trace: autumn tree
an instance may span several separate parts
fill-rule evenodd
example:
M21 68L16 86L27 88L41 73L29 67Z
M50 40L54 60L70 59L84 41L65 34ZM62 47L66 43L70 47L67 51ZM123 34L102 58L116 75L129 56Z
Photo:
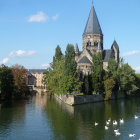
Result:
M14 78L15 90L15 97L20 97L24 95L28 92L27 81L27 76L28 72L27 71L23 66L16 64L17 65L13 65L11 68Z

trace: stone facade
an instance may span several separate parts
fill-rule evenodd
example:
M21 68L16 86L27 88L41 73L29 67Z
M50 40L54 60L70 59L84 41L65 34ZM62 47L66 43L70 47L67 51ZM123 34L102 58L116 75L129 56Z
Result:
M75 54L75 59L77 63L77 68L79 72L85 75L87 75L91 73L92 71L92 58L93 54L98 54L96 53L100 52L102 53L103 61L103 66L106 71L108 64L109 57L110 58L115 59L118 63L119 61L119 47L115 39L112 45L110 50L104 50L103 43L103 36L102 32L97 16L93 4L92 6L87 23L83 34L83 42L82 51L79 51L79 49L78 45L76 45Z
M100 95L85 95L81 96L69 95L58 95L54 94L55 97L61 100L65 103L69 105L73 105L71 106L77 105L90 103L103 102L104 100L104 99L103 95L99 94ZM119 91L117 94L113 93L110 99L110 100L121 99L125 98L126 96L124 93L124 92Z
M45 69L29 69L28 72L28 86L31 86L39 88L45 88L45 83L44 85L43 78L44 74L42 74L48 70Z

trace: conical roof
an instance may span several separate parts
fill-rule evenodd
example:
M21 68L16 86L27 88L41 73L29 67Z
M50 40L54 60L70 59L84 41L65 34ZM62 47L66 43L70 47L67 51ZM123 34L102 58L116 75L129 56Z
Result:
M111 47L112 50L114 45L115 47L119 52L119 46L116 41L115 39Z
M102 31L97 17L96 12L93 5L92 6L88 19L84 32L84 34L102 34Z
M79 52L79 48L77 43L76 45L75 50L77 52Z

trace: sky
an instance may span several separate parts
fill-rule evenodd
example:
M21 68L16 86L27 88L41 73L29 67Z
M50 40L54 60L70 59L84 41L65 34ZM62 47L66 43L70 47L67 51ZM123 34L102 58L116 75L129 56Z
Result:
M81 51L82 47L82 35L84 31L89 14L92 4L92 0L38 0L0 0L0 64L4 64L10 66L16 64L20 64L29 69L33 68L36 69L47 68L52 61L55 51L56 46L59 44L61 48L63 53L65 53L65 50L68 43L75 45L77 42ZM104 37L104 49L110 49L115 38L119 46L120 50L120 56L124 58L125 62L127 62L137 71L135 72L140 72L140 0L94 0L93 2L102 30Z

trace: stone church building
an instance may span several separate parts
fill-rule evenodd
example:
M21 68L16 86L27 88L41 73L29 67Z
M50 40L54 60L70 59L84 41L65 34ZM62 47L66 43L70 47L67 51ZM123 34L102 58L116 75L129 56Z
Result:
M75 59L77 63L77 67L78 71L86 75L90 74L92 71L92 58L93 54L95 54L99 52L103 53L102 54L103 61L103 65L104 69L106 69L108 65L108 61L110 57L111 58L115 59L118 63L119 59L119 47L116 41L114 39L113 45L112 43L111 49L105 50L104 51L103 40L103 35L102 30L99 23L96 13L96 12L93 5L92 6L88 19L83 35L83 40L82 51L79 51L78 45L76 45L75 54Z

